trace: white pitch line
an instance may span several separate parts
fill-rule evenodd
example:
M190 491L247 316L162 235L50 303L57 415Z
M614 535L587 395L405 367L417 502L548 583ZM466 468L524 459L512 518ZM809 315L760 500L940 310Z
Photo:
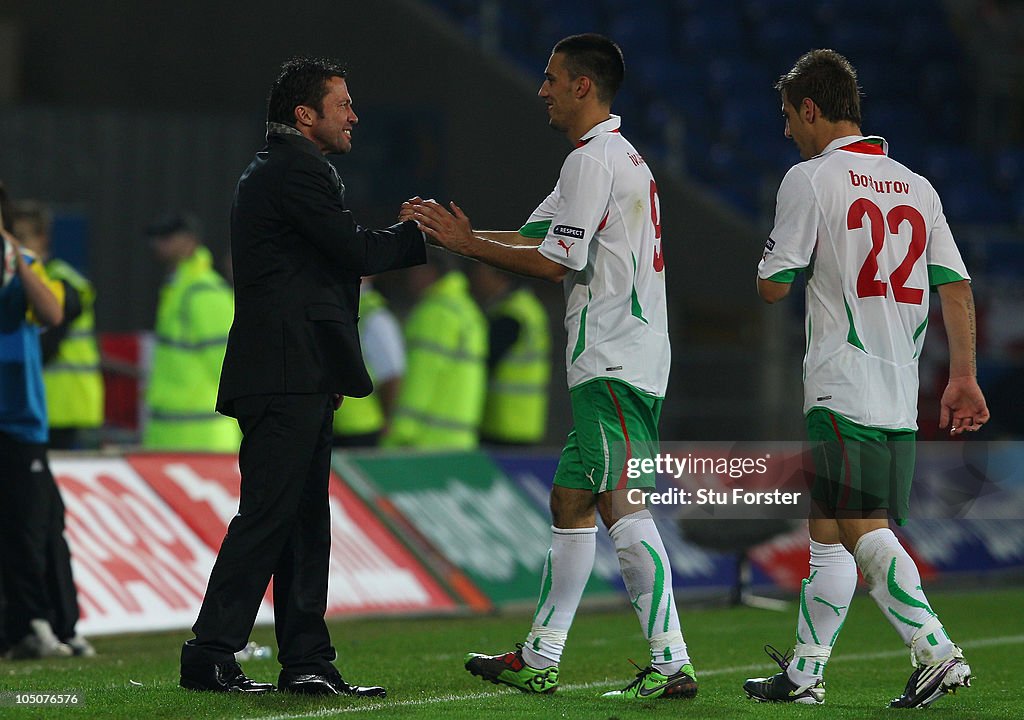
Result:
M367 704L337 708L326 708L306 713L251 717L242 720L299 720L305 718L321 718L350 713L383 711L393 707L423 706L460 701L475 700L517 693L512 687L491 692L475 692L396 701L366 701ZM841 654L830 660L830 664L867 661L908 655L907 649L845 655ZM984 638L960 644L965 650L1003 645L1024 644L1024 634L1000 637ZM703 669L698 672L697 678L763 670L768 662L720 668ZM622 680L559 685L560 690L597 689L621 685Z

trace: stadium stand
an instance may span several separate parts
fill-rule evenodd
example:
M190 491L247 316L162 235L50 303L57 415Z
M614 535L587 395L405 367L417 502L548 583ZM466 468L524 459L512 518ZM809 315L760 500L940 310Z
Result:
M992 91L985 68L1000 66L1000 77L1024 72L1024 53L1008 57L1003 44L987 47L981 36L991 27L1024 37L1024 20L1013 26L1014 15L997 3L976 3L969 0L824 0L811 6L798 0L647 0L627 6L606 0L589 3L485 0L434 0L430 3L485 46L500 52L532 79L555 42L566 34L593 31L609 34L624 49L628 81L617 101L639 146L667 166L704 185L746 219L761 226L770 226L777 184L798 155L785 137L773 82L800 54L813 47L831 47L849 56L865 89L863 129L889 139L893 156L927 177L940 193L948 219L979 283L980 355L1000 358L995 376L1024 372L1018 359L1007 361L1023 341L1012 332L985 332L989 305L1005 317L1008 298L994 296L1008 273L1019 279L1024 238L1024 138L1015 123L1015 103L1024 108L1024 91ZM993 104L987 118L972 107L993 92L1005 106ZM995 139L986 122L1000 123Z

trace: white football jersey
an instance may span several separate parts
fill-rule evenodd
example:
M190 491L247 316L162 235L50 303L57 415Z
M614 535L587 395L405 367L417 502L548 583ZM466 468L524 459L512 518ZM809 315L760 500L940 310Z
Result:
M833 140L821 155L791 167L778 190L775 224L757 272L760 278L790 283L799 271L807 269L806 316L806 352L804 362L804 412L825 407L860 425L893 430L917 430L918 362L927 327L930 287L970 278L948 227L938 195L928 181L887 156L888 146L882 138L853 136Z
M566 358L569 388L597 378L619 379L644 392L662 398L666 392L671 357L668 333L660 215L656 183L643 158L619 132L620 118L614 115L590 130L566 159L553 192L538 206L520 232L529 237L543 238L538 251L569 269L564 281L566 301L565 327L568 335Z

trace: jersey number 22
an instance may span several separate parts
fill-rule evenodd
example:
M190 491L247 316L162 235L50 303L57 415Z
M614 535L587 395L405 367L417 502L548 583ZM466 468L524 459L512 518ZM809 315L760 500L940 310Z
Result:
M879 207L868 198L859 198L850 206L847 216L847 229L854 230L863 228L865 216L869 221L872 246L857 276L857 294L859 298L887 297L887 288L891 286L893 298L898 303L921 305L924 291L919 288L907 288L906 284L916 263L924 253L927 239L927 231L924 218L918 210L908 205L899 205L891 209L884 218ZM897 235L900 227L905 221L910 223L912 234L907 254L901 263L890 275L888 284L876 277L879 271L878 257L887 238L886 229L890 235Z

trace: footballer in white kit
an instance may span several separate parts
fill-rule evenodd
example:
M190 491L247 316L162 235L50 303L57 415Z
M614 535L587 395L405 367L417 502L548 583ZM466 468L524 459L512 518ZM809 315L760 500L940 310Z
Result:
M654 473L629 478L628 460L651 458L658 452L658 423L670 367L660 209L656 184L643 158L619 132L620 118L609 111L625 73L621 50L611 40L591 33L563 38L553 50L538 94L548 108L549 124L575 144L562 166L556 186L518 231L476 231L456 204L449 215L434 203L413 199L414 216L426 233L449 249L509 271L563 283L565 291L566 365L574 421L556 470L551 493L552 543L544 563L541 595L529 634L516 650L495 655L469 653L464 664L471 674L530 693L553 693L558 686L560 658L584 588L593 568L596 545L596 517L599 513L617 550L624 582L650 650L650 662L624 688L603 694L614 700L687 699L697 695L696 675L682 634L674 600L670 562L654 520L642 502L629 500L629 489L654 486Z
M667 326L664 268L657 186L643 158L620 132L621 119L614 115L589 131L564 161L557 184L551 194L538 206L520 232L527 237L544 238L538 250L548 258L571 269L564 281L566 304L565 326L567 333L566 365L569 389L598 378L612 378L626 383L641 392L660 398L665 395L671 358Z
M757 287L762 299L772 304L786 296L797 273L807 272L804 375L804 413L814 463L808 577L802 582L795 645L786 655L765 646L782 671L770 677L750 678L742 686L748 697L763 702L823 704L825 697L824 673L854 595L860 570L875 602L909 650L915 668L901 696L891 701L890 707L927 707L941 696L970 684L971 669L927 600L916 564L889 527L889 517L905 523L914 471L918 392L918 363L927 327L930 290L938 289L950 353L950 379L940 402L940 424L952 424L951 434L978 430L989 416L976 376L973 297L964 264L953 240L936 193L928 181L888 157L887 143L880 137L862 135L857 73L843 55L821 48L804 54L778 81L786 134L796 145L803 160L788 171L778 191L775 223L758 268Z
M790 283L800 271L807 270L806 349L804 364L804 413L824 407L859 425L895 430L917 430L918 362L926 334L931 287L969 278L944 216L937 193L926 179L888 157L886 141L877 137L848 136L833 140L820 155L790 168L778 191L775 223L758 270L758 278Z

